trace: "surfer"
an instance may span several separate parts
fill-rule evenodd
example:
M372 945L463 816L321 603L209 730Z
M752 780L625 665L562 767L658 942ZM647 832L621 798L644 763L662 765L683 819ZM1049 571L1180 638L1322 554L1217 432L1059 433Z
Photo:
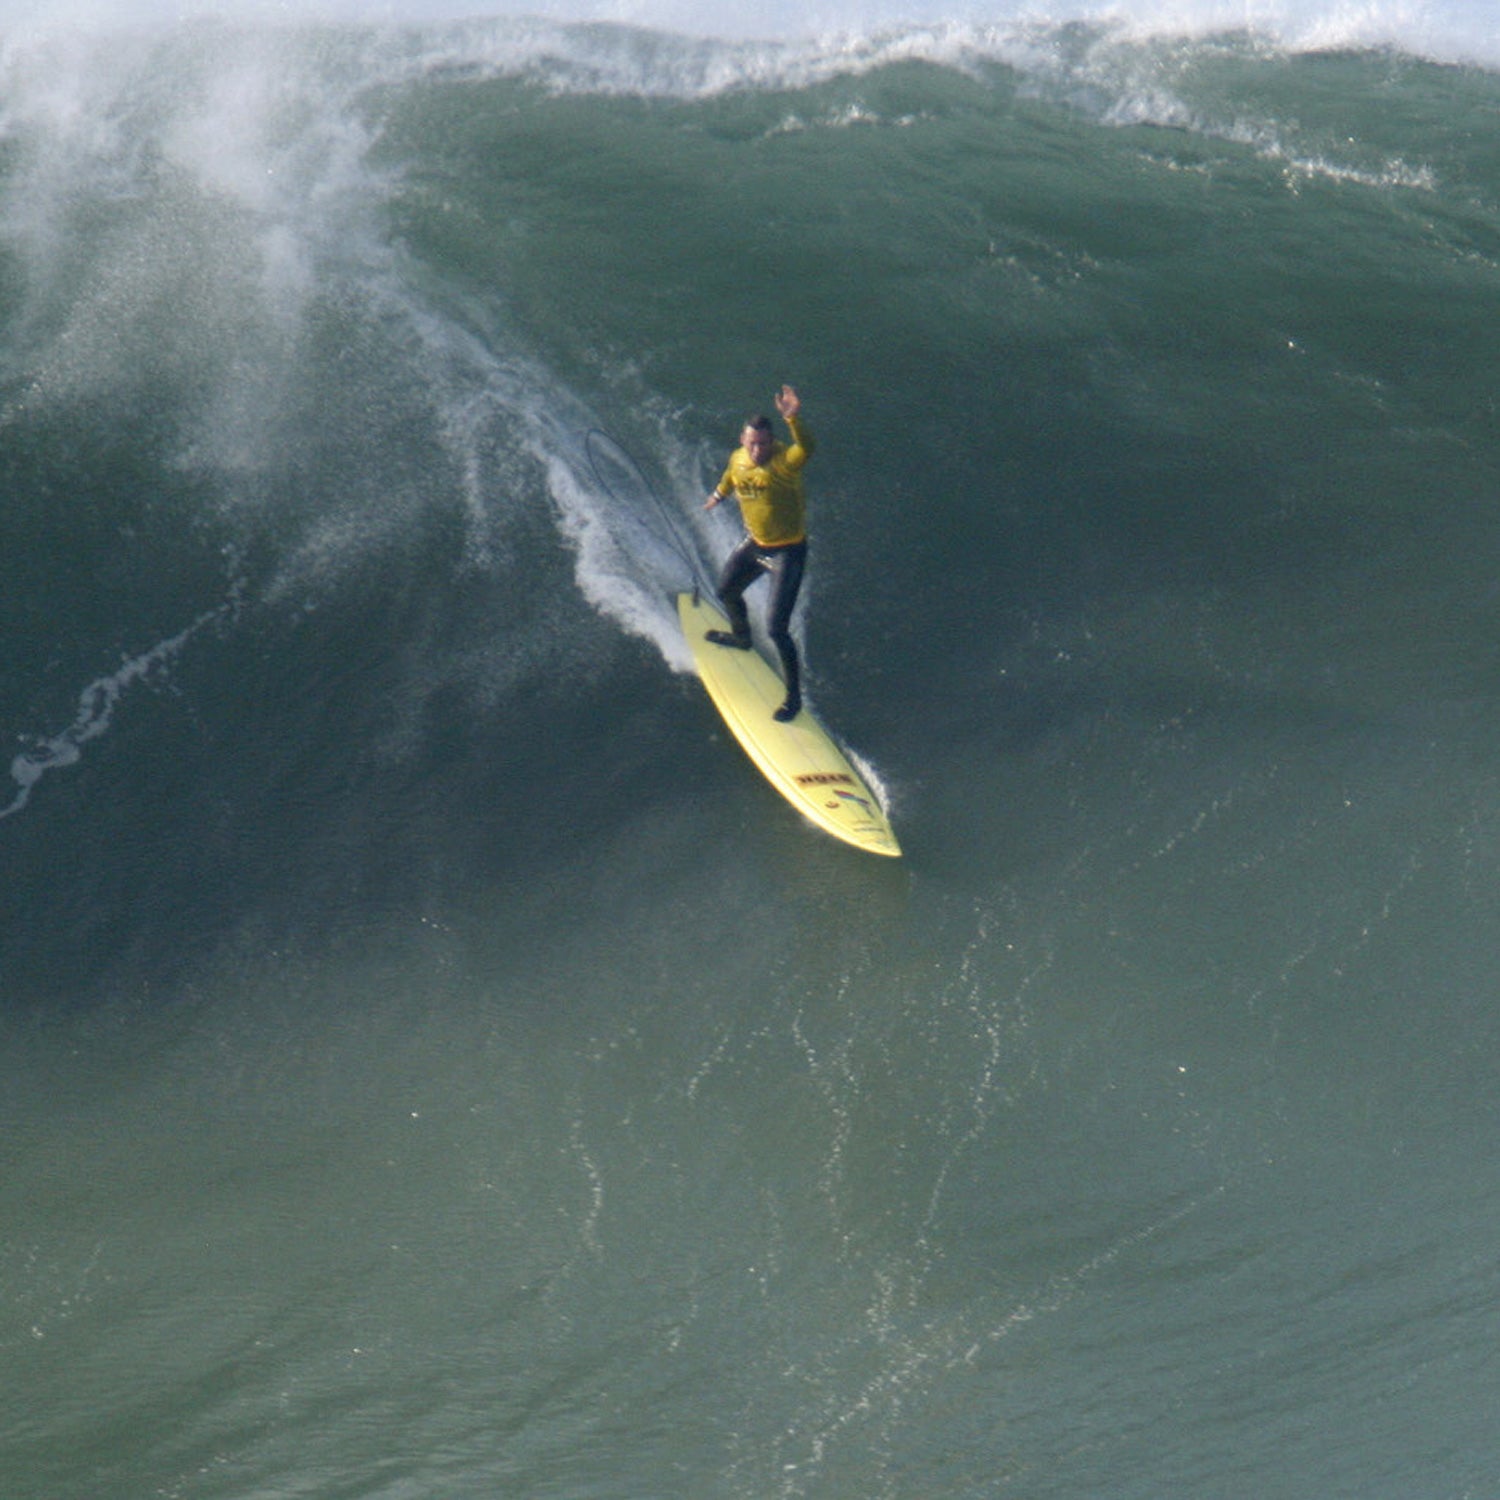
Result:
M791 385L783 385L774 402L793 440L789 445L775 440L770 419L762 414L750 417L741 431L741 446L731 455L726 469L704 505L711 510L732 495L738 500L747 535L727 558L716 591L730 620L731 631L707 631L707 639L721 646L745 650L752 648L751 631L744 593L764 571L773 579L767 627L782 664L787 696L773 716L782 723L794 719L801 710L799 653L790 631L790 620L801 586L807 550L806 509L801 472L815 445L799 419L800 399Z

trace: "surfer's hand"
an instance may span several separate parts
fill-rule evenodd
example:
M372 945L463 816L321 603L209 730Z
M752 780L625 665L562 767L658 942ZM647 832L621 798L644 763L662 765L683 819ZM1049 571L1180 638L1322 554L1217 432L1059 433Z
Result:
M716 491L710 493L703 508L706 510L711 510L721 503L724 497Z
M775 404L782 417L788 420L797 415L800 409L800 399L792 386L783 384L780 392L775 398Z

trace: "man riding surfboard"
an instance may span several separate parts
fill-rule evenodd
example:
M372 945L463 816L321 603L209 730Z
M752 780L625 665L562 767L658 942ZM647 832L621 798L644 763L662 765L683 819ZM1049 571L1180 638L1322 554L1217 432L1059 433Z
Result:
M801 471L813 449L813 440L799 419L800 399L791 385L783 385L774 402L792 436L789 444L775 440L770 419L760 414L748 419L741 433L741 446L730 456L726 469L704 505L710 510L734 495L739 504L747 535L726 560L716 588L731 625L731 631L709 630L706 638L726 648L751 649L751 630L743 593L765 572L773 579L768 614L768 631L782 664L787 696L773 717L786 723L801 711L800 659L789 625L801 586L807 552L806 507Z

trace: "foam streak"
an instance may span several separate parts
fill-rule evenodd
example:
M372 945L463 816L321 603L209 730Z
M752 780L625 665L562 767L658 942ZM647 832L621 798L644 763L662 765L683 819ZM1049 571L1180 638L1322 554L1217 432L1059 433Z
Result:
M12 760L10 773L19 790L10 803L0 811L0 820L19 812L28 802L32 791L48 772L79 763L84 745L104 734L110 726L116 707L126 690L164 668L202 628L224 617L235 607L231 601L203 614L182 631L123 663L117 672L95 679L81 691L77 716L68 728Z

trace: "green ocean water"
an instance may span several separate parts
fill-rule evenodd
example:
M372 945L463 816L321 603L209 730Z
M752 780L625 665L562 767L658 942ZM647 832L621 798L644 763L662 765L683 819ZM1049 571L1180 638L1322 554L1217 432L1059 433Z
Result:
M610 26L498 21L404 28L189 25L0 33L0 708L10 780L0 777L0 1360L0 1490L8 1497L446 1497L1475 1496L1493 1484L1497 781L1500 176L1495 72L1412 50L1296 50L1250 34L1140 37L1071 23L899 28L819 41L740 44ZM867 860L802 825L731 743L688 669L668 594L714 571L736 531L699 508L744 415L793 382L814 432L812 563L798 618L813 705L880 785L907 858Z

